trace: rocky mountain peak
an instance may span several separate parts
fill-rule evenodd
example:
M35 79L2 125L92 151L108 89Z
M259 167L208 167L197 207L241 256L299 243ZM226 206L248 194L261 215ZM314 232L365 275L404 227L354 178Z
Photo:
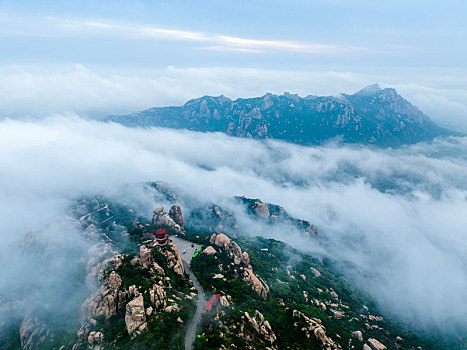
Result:
M400 95L398 93L394 88L386 88L382 90L381 90L379 94L379 97L384 101L390 101L398 99L402 99L408 103L410 103L406 100Z
M157 108L126 116L113 116L106 119L129 126L156 126L207 132L223 132L228 135L247 138L267 139L277 139L304 145L319 144L336 137L347 143L359 143L393 147L400 145L432 140L435 137L454 134L453 132L440 128L417 108L391 88L382 88L377 84L372 84L352 95L344 94L337 96L310 96L303 98L298 95L286 92L282 95L267 94L261 97L249 98L240 98L233 101L223 95L216 97L206 96L188 101L185 105L178 107Z
M220 104L231 103L232 101L231 99L223 95L217 96L210 96L206 95L199 98L193 99L192 99L186 102L184 106L190 106L197 105L203 103L216 104Z
M288 92L284 92L283 96L289 99L295 100L296 101L301 99L301 97L297 94L293 94Z
M375 83L376 84L369 85L360 90L353 95L375 95L382 91L381 86L380 88L379 84Z

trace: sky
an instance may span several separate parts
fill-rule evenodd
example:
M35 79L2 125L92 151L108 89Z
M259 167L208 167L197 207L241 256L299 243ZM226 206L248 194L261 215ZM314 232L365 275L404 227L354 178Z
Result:
M267 92L280 93L287 91L304 95L334 95L354 92L368 84L379 83L384 87L392 86L441 125L467 130L467 25L467 4L461 0L433 1L286 1L103 1L0 1L0 117L34 117L66 112L95 117L131 112L155 106L180 104L202 95L225 95L232 98L258 96Z

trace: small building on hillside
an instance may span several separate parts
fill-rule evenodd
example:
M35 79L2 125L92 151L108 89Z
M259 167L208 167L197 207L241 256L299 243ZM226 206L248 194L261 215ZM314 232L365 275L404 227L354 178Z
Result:
M212 298L214 306L218 307L217 306L219 305L220 301L220 296L221 298L220 294L214 294L213 296L213 300Z
M161 246L166 245L168 240L168 235L165 229L158 229L156 232L156 245Z
M209 300L207 303L205 311L208 312L212 310L213 302L212 300Z

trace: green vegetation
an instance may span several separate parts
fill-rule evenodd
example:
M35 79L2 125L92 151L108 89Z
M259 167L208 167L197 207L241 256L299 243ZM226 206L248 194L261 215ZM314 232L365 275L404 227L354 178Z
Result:
M395 349L395 336L404 337L404 348L421 346L425 349L448 349L445 343L434 346L428 339L421 338L417 333L409 331L406 325L388 320L371 322L360 315L380 315L373 301L330 271L318 261L297 251L284 243L275 240L258 237L255 238L239 238L235 240L244 251L248 252L254 272L268 284L270 291L266 299L262 298L244 281L236 278L233 270L240 265L232 265L232 258L220 248L215 256L201 254L192 260L192 269L205 290L211 293L215 292L232 296L233 307L224 309L226 316L221 319L224 326L217 321L206 316L203 320L200 337L196 340L196 349L217 349L221 343L227 346L232 343L237 344L240 340L231 332L226 331L225 326L242 322L241 317L246 310L252 316L257 309L271 325L277 337L275 344L279 349L320 349L320 341L313 336L308 339L301 329L306 324L300 325L304 321L292 316L293 309L300 311L309 317L320 319L326 330L326 335L346 349L353 330L362 330L365 339L372 338L378 339L390 349ZM366 329L365 323L377 325L383 329ZM265 348L260 341L253 339L256 348ZM225 280L211 277L219 273L225 276ZM311 269L319 270L320 276L316 277ZM362 309L364 305L369 308L369 313ZM340 300L334 297L336 292ZM339 316L338 312L343 312L343 316ZM322 304L318 306L313 300Z
M103 317L99 317L95 329L104 333L106 337L105 341L106 343L105 348L114 349L144 349L148 348L157 349L184 349L184 336L188 322L191 317L195 307L194 303L190 301L186 301L179 304L181 311L174 311L169 313L163 312L156 312L147 317L147 328L145 332L135 337L129 336L125 326L124 317L125 313L124 310L119 310L118 314L107 320ZM182 323L176 320L180 318Z
M222 345L229 349L233 343L238 350L250 346L263 350L269 345L245 318L245 311L252 317L258 310L270 324L276 337L274 344L278 349L321 349L321 341L313 335L307 337L303 329L309 327L305 320L293 316L293 311L298 310L308 317L320 320L326 331L326 335L346 349L353 331L362 330L365 339L376 338L392 350L396 349L394 340L396 336L404 337L403 350L420 346L424 349L456 349L437 339L424 338L401 322L395 322L385 317L385 321L368 321L368 315L380 315L374 302L352 285L340 278L331 262L318 260L301 253L282 242L273 239L240 237L235 239L244 252L248 253L254 271L270 288L267 298L259 295L242 277L241 265L235 264L229 252L216 247L216 255L198 254L192 259L192 270L209 296L216 293L229 297L230 305L204 314L202 318L194 345L195 349L219 349ZM82 221L84 229L93 223L100 232L96 240L110 242L116 250L124 254L122 262L115 271L123 279L120 288L123 292L133 285L137 286L143 297L145 307L149 307L149 292L155 283L162 283L167 297L167 306L177 303L180 309L168 312L158 309L146 317L147 329L139 335L128 335L124 319L126 308L120 308L115 315L106 320L104 316L95 318L96 324L90 330L104 333L104 347L111 349L183 349L186 330L196 307L195 302L184 297L191 292L191 284L187 277L176 274L169 266L167 255L172 249L170 245L151 249L152 259L165 270L162 276L143 267L138 260L140 245L160 228L164 228L171 235L178 234L169 227L150 225L148 221L136 216L132 209L124 205L110 201L103 197L81 199L75 203L74 210L77 218L87 215ZM78 324L68 323L54 328L54 335L46 339L37 349L57 349L63 344L67 349L77 342ZM0 349L18 349L20 345L18 320L0 334ZM189 226L181 237L200 244L204 247L208 246L211 234ZM83 264L80 268L79 283L75 280L77 291L84 285ZM101 277L106 279L112 271L110 267ZM363 344L353 339L353 344L359 349ZM270 211L276 214L277 207L269 207ZM80 343L83 350L87 347L85 341ZM217 274L222 274L224 278L212 278ZM368 328L366 324L380 327Z
M155 262L164 268L164 276L153 275L136 260L132 261L135 256L130 254L125 256L116 271L122 279L121 290L127 290L129 286L134 285L138 286L140 291L143 295L145 306L149 306L149 291L156 281L163 281L168 298L176 298L180 311L165 312L157 309L147 319L147 330L136 337L129 336L124 322L125 310L120 308L117 315L107 320L103 317L96 318L97 324L93 330L104 332L106 348L121 349L141 349L145 348L164 349L182 349L184 345L184 339L185 329L196 307L195 303L191 300L183 298L190 292L191 285L187 277L178 275L172 269L168 268L168 258L163 254L163 250L171 250L170 246L152 248L152 255Z

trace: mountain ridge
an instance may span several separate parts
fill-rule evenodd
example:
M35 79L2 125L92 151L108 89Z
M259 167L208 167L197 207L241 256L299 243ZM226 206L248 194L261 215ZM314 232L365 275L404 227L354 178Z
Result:
M397 146L431 140L439 136L455 135L456 133L438 126L431 119L392 88L382 88L377 84L372 84L353 94L342 94L338 96L319 96L309 95L304 97L286 92L282 96L268 93L260 97L231 99L223 95L217 96L204 96L190 100L181 106L157 107L126 115L106 117L106 121L116 122L131 127L162 127L207 132L222 132L231 136L260 139L276 139L304 145L320 144L334 138L340 138L343 142L370 144L381 146Z

